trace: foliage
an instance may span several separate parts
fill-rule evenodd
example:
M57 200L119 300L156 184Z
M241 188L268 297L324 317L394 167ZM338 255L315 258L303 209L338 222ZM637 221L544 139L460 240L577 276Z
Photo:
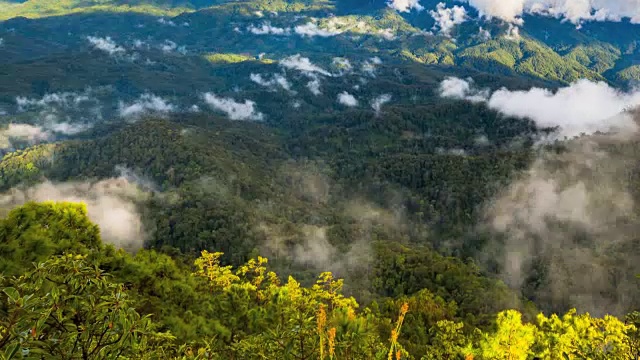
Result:
M574 309L561 317L539 314L535 323L525 323L517 310L506 310L497 314L494 327L486 331L446 319L439 320L428 328L411 326L411 318L433 316L433 299L426 291L414 297L397 299L394 313L388 317L370 308L359 311L357 301L340 293L344 283L329 273L322 273L314 285L305 287L290 276L284 284L267 266L267 259L258 257L237 268L220 265L221 254L202 251L190 276L195 282L183 282L188 287L201 292L198 299L212 307L208 322L200 324L214 332L188 342L167 332L159 332L166 319L155 310L144 317L136 310L153 295L144 292L137 296L132 288L140 285L119 283L118 278L133 280L138 274L132 273L113 276L91 262L87 256L68 254L52 257L17 277L3 278L0 329L0 350L4 359L21 358L113 359L124 358L151 359L224 359L232 358L255 359L472 359L629 359L637 352L636 327L609 316L593 318L587 314L578 315ZM105 254L97 258L104 268L124 259L121 255ZM637 318L630 314L630 322Z
M4 275L19 275L31 262L40 262L53 255L69 251L81 254L85 254L92 250L100 249L102 245L100 240L98 227L90 222L87 216L87 210L85 204L57 203L50 202L41 204L31 202L11 210L4 219L0 220L0 254L1 258L0 269Z
M150 359L158 358L161 346L165 341L173 339L170 335L154 332L149 316L140 316L134 309L122 285L111 282L106 274L96 267L88 265L82 255L67 254L38 264L36 268L18 277L7 280L3 292L3 314L0 327L3 331L0 341L0 349L5 350L6 358L14 358L19 351L23 359L110 359L127 358Z

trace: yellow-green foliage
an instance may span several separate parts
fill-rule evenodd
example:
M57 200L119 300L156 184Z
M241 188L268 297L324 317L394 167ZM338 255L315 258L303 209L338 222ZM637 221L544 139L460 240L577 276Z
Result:
M265 64L269 64L274 62L274 60L264 58L259 60L254 57L242 54L226 53L213 53L205 55L205 57L209 62L219 64L230 64L243 62L248 61L258 61Z
M157 16L176 16L182 13L194 10L183 7L168 8L156 6L149 4L130 5L126 4L116 5L102 1L80 2L77 0L58 0L54 1L46 0L31 0L26 2L18 4L10 4L0 1L0 20L4 20L20 16L28 18L38 18L71 14L99 12L128 12L145 14Z
M572 60L600 74L615 67L616 61L621 57L621 51L610 44L590 44L588 45L579 45L572 49L564 58Z
M492 62L521 73L541 78L569 83L581 78L585 78L602 81L603 77L596 71L605 70L611 66L612 59L604 57L605 50L586 49L563 57L544 44L533 39L524 36L518 41L510 40L505 38L495 39L463 50L459 55L463 63L471 66L480 65L481 67L486 66L485 62Z
M220 263L222 253L203 251L191 270L181 266L167 256L144 250L134 257L107 247L86 255L56 255L10 279L0 277L0 312L0 356L8 359L16 355L18 350L46 358L83 358L77 354L92 353L91 359L115 359L117 352L136 359L284 359L304 359L399 360L416 358L404 346L408 338L412 340L411 348L425 348L421 360L443 359L516 360L541 359L607 359L620 360L637 358L639 341L636 327L611 316L596 318L572 310L562 316L539 314L535 322L524 322L521 313L515 310L498 312L492 327L484 331L455 320L443 319L419 331L409 323L424 323L427 318L450 317L455 311L455 304L446 304L427 291L392 302L393 313L386 317L370 308L360 310L356 300L342 294L343 282L328 272L321 273L313 286L304 286L290 276L285 283L272 271L268 270L268 259L259 256L236 268ZM30 230L21 233L29 211L34 212L27 224L58 224L45 235L53 238L64 237L64 226L77 233L90 228L84 208L70 204L33 204L19 209L5 221L19 221L10 228L14 235L25 239ZM196 329L197 340L187 342L181 337L164 330L176 328L177 320ZM208 315L205 319L194 317L195 308L204 308ZM180 314L170 314L174 305L179 305ZM57 213L52 217L43 217L45 211ZM6 232L0 232L6 240Z
M14 152L8 153L4 156L0 162L0 186L20 182L27 182L31 180L39 179L41 169L50 165L53 159L55 151L60 145L56 144L43 144L31 148L27 150L18 150Z
M230 13L245 16L255 16L255 11L260 11L264 12L268 11L292 13L307 12L323 10L334 10L335 6L333 2L324 0L309 2L304 2L294 1L290 2L282 0L270 0L272 1L229 2L222 4L213 6L209 8L211 14L220 13Z
M633 65L617 73L616 77L620 80L626 81L633 80L640 80L640 65Z
M381 31L389 29L394 33L416 33L420 30L412 26L394 11L385 10L380 16L359 15L340 16L322 19L317 23L320 28L332 31L348 32L357 34L368 35L379 35Z

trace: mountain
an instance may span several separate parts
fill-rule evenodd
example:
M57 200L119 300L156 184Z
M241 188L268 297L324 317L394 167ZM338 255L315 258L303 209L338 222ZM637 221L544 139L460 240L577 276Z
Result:
M531 1L514 13L476 1L246 0L230 1L0 0L0 287L0 351L7 356L47 353L51 358L297 358L370 358L425 359L460 358L496 359L509 351L512 358L631 358L637 346L640 252L637 246L640 168L638 155L640 28L633 8L609 5L586 13L546 7L549 2ZM517 332L517 345L503 336ZM94 339L75 345L83 335ZM135 338L120 337L128 330Z

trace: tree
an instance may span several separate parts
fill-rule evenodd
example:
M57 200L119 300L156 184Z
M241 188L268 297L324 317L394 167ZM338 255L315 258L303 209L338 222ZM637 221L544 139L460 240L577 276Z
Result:
M174 338L169 334L156 332L149 316L142 316L134 310L132 303L122 285L114 283L97 267L89 265L83 255L65 254L40 263L36 268L19 277L5 280L6 285L2 291L2 313L0 317L0 347L6 359L14 358L19 351L25 359L79 359L86 360L135 358L140 359L157 359L164 348L160 345Z
M41 203L29 202L10 211L5 219L0 220L0 271L5 275L17 275L22 273L34 262L40 262L53 255L60 255L65 252L87 254L91 250L102 249L99 228L88 219L86 204L63 202L47 202Z
M531 324L523 324L521 314L515 310L508 310L498 313L495 332L490 334L486 334L479 344L479 354L481 359L492 360L525 360L532 352L531 348L534 343L536 330L535 326Z
M445 360L462 359L471 352L468 348L469 341L462 331L464 324L446 320L440 320L429 330L429 335L431 339L431 343L427 348L427 354L420 359L422 360Z
M536 344L538 356L551 360L580 359L611 359L618 360L636 358L632 353L632 348L629 336L635 329L634 325L627 325L611 315L600 318L593 318L588 314L578 315L575 309L573 309L560 318L555 314L549 317L539 313L537 320L540 331L537 337Z

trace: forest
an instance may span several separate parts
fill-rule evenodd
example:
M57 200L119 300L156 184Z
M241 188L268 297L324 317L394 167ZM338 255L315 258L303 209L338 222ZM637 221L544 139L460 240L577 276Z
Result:
M465 303L464 297L448 300L425 288L409 296L381 297L362 308L354 298L343 294L344 281L327 272L320 273L313 284L305 286L290 275L285 281L270 269L268 259L258 256L237 267L221 265L222 253L204 251L196 258L177 257L153 250L141 250L134 255L102 243L98 227L88 220L86 206L72 203L32 202L12 210L0 223L0 231L4 240L1 251L4 259L14 259L3 263L3 316L0 322L0 346L3 358L50 359L236 359L459 359L634 359L639 355L638 313L629 313L624 321L609 315L599 318L571 310L560 316L503 310L490 317L475 318L474 314L491 312L480 304ZM460 278L461 292L473 280L473 273ZM443 282L456 281L445 274Z
M631 17L574 19L548 13L520 13L513 19L483 14L478 2L441 1L271 0L0 0L0 359L256 359L315 360L357 359L416 360L640 359L640 186L640 90L640 28Z

